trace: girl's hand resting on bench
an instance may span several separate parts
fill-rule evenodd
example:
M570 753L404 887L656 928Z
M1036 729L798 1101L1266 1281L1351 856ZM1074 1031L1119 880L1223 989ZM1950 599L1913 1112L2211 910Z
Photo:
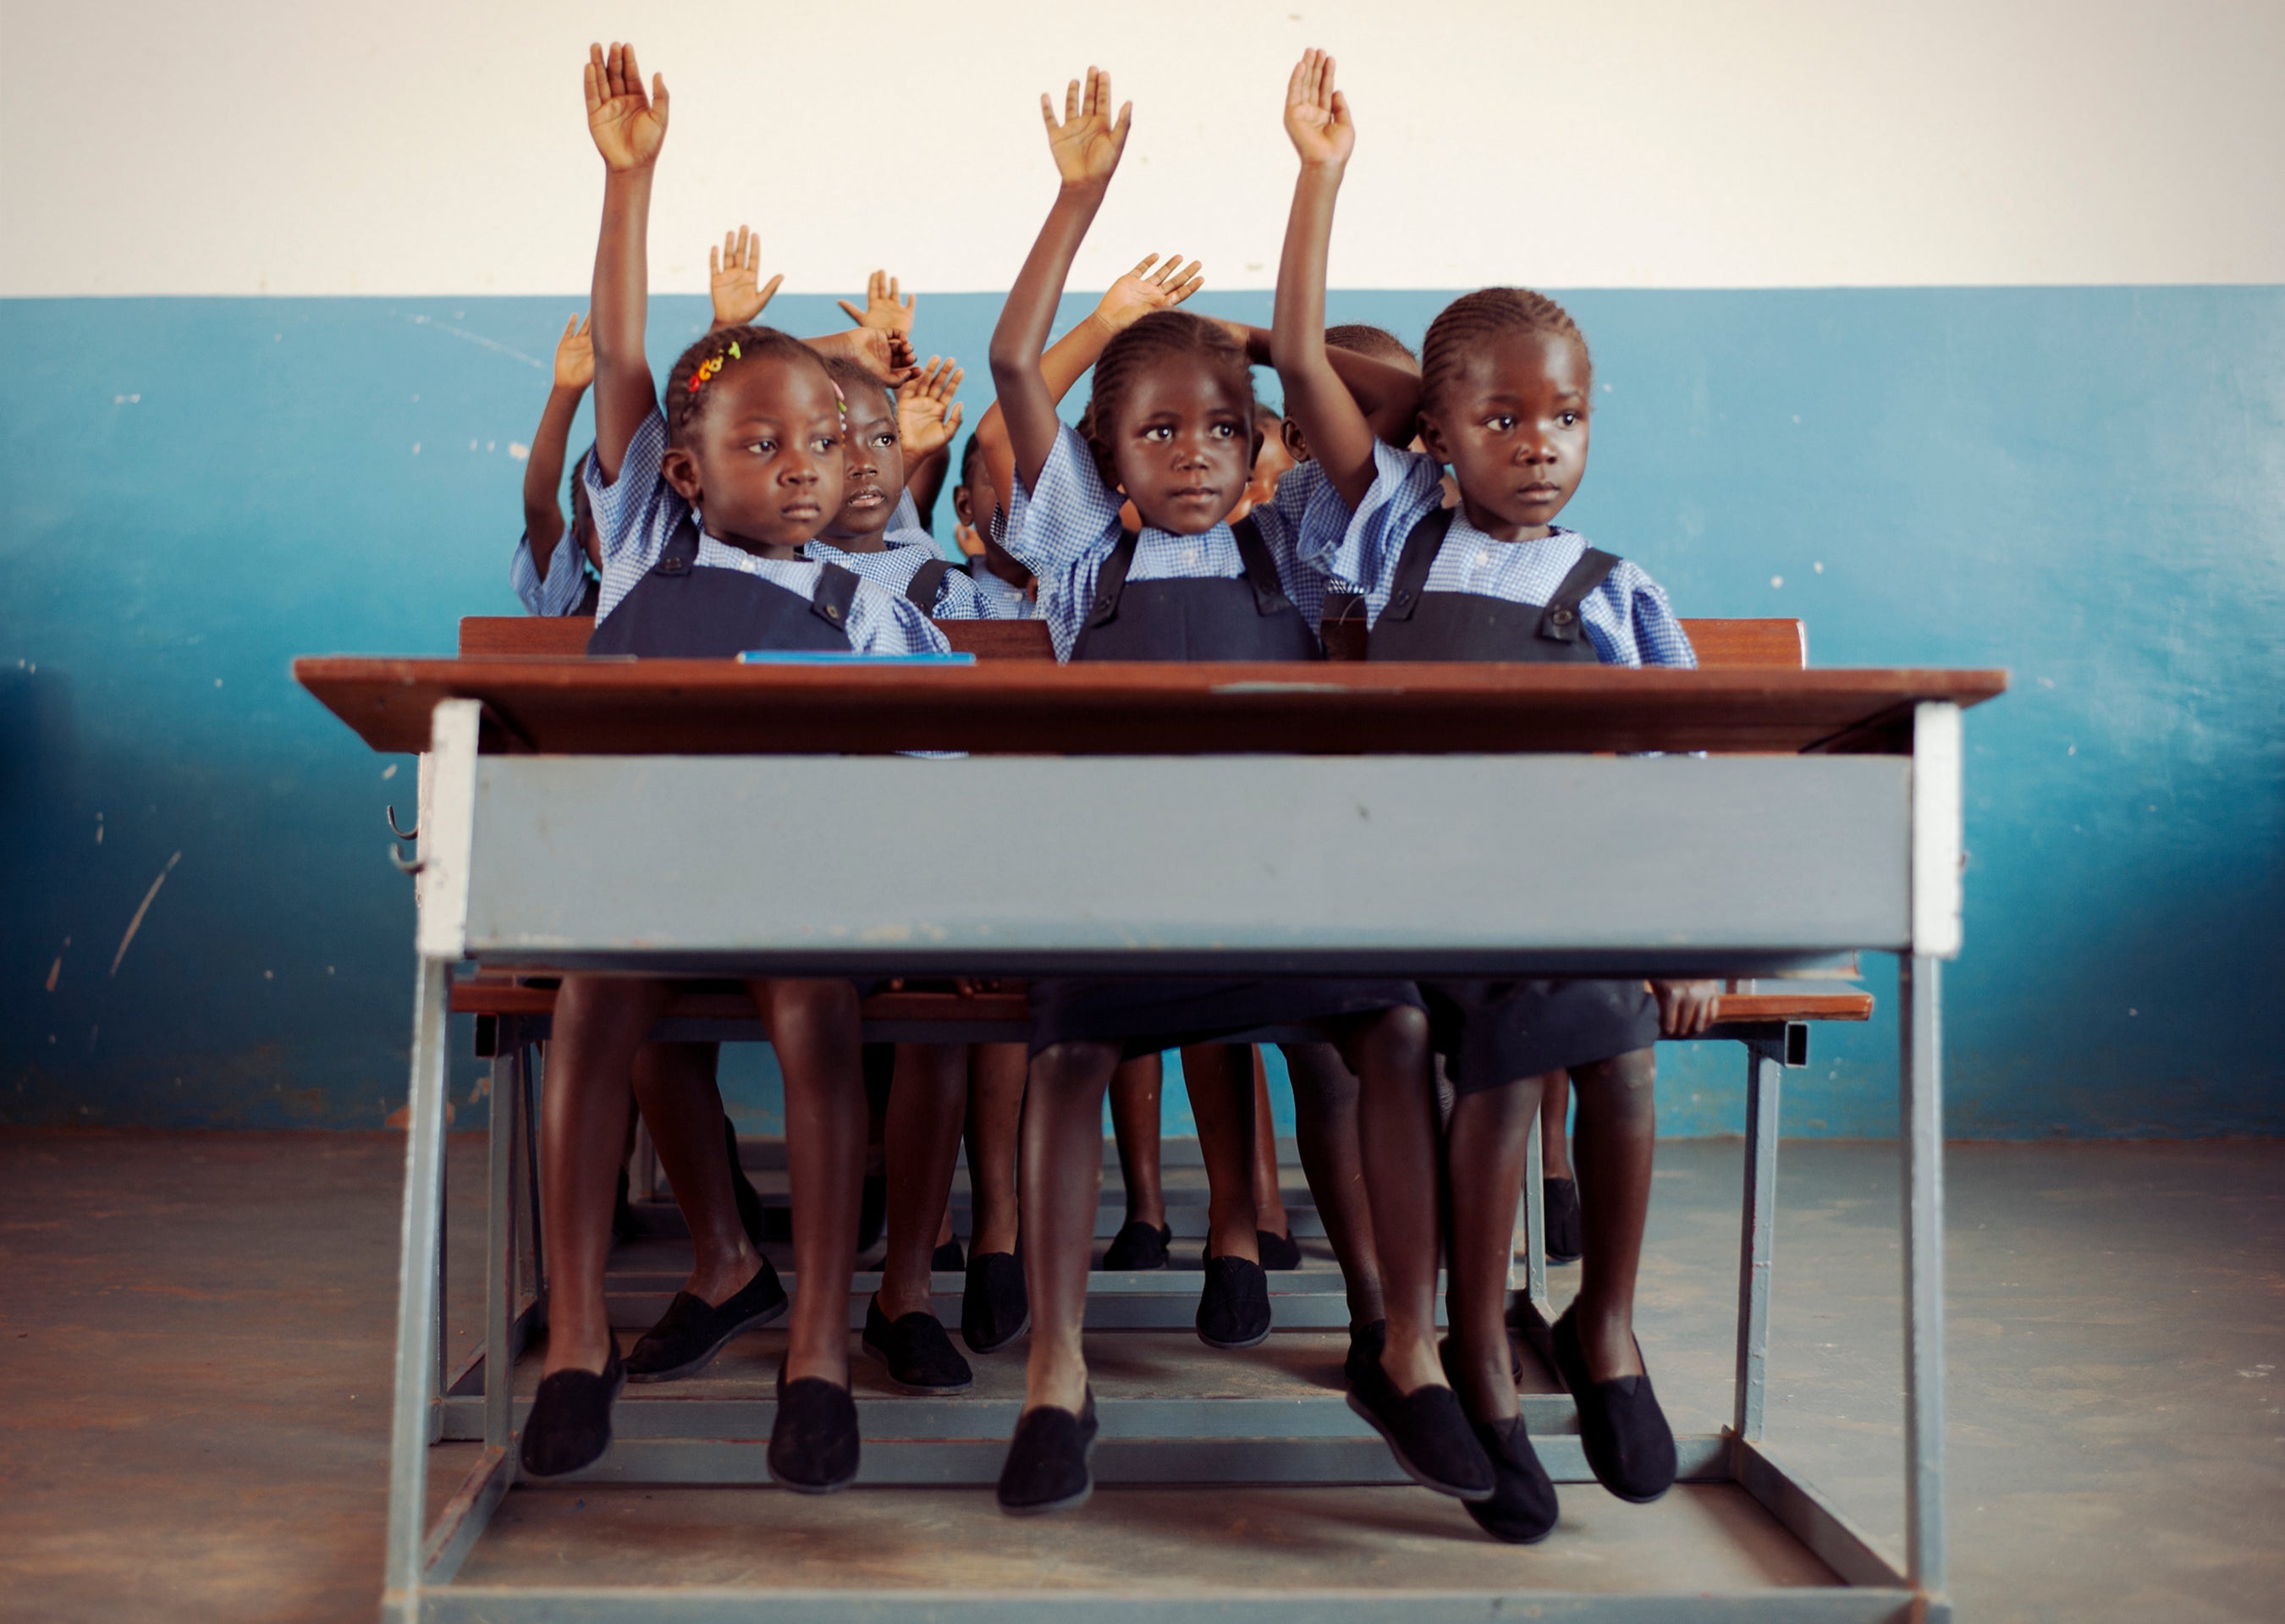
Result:
M1714 980L1653 981L1648 984L1658 1002L1662 1034L1669 1038L1692 1038L1703 1033L1712 1023L1715 1000L1721 990L1721 983Z

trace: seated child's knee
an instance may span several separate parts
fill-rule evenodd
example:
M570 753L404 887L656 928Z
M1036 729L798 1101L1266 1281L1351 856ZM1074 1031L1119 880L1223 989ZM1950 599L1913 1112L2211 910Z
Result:
M1646 1116L1654 1114L1655 1050L1646 1047L1572 1070L1571 1077L1583 1102L1591 1092L1606 1109Z

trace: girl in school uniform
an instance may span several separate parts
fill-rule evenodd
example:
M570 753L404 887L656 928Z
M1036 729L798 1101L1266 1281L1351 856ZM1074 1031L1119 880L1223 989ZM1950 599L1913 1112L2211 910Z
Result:
M607 172L594 288L597 446L585 472L603 561L593 654L719 658L761 647L908 653L945 648L933 626L906 600L801 553L842 505L841 402L817 355L787 334L755 326L716 331L686 351L669 374L663 409L643 350L647 222L652 171L666 130L669 99L660 79L647 95L632 48L593 48L585 79L589 125ZM767 1461L773 1479L799 1492L829 1493L854 1479L860 1447L848 1380L846 1315L865 1134L856 989L846 980L767 978L749 985L783 1070L798 1283ZM525 1471L554 1476L593 1463L609 1446L610 1407L624 1374L602 1298L612 1179L624 1128L632 1058L671 992L668 983L573 975L558 995L554 1057L542 1118L543 1218L551 1254L551 1325L544 1374L520 1444ZM707 1329L726 1339L769 1307L749 1296L755 1282L728 1281L719 1299L692 1292L716 1317ZM717 1212L731 1207L719 1158L703 1158L692 1175L717 1181L703 1201Z
M1302 161L1278 282L1274 349L1288 409L1346 512L1304 534L1301 556L1358 589L1372 659L1537 661L1694 666L1694 656L1661 592L1644 572L1553 522L1583 476L1592 366L1579 330L1551 300L1517 289L1489 288L1456 301L1432 324L1422 351L1421 453L1395 450L1371 433L1328 363L1321 323L1332 209L1355 132L1329 57L1310 51L1290 79L1284 122ZM1449 1131L1450 1363L1455 1385L1499 1478L1496 1494L1468 1510L1496 1537L1527 1543L1545 1536L1558 1515L1554 1491L1530 1446L1516 1399L1503 1310L1526 1132L1538 1109L1541 1075L1566 1070L1578 1088L1585 1236L1582 1291L1553 1328L1559 1370L1577 1401L1583 1448L1598 1479L1621 1497L1643 1502L1661 1495L1675 1477L1675 1447L1631 1331L1632 1295L1650 1190L1654 1040L1704 1030L1714 984L1525 980L1423 984L1457 1098ZM1365 1137L1376 1222L1402 1167L1425 1187L1435 1162L1435 1104L1424 1092L1409 1115ZM1441 483L1449 462L1461 500L1447 508Z
M942 451L958 429L961 408L952 398L962 377L960 367L935 357L902 391L892 391L860 363L836 357L827 364L846 402L844 504L808 548L809 556L841 567L907 599L925 615L940 619L986 619L971 577L940 553L932 536L921 524L916 505L905 486L907 460Z
M593 569L601 568L591 515L586 510L582 481L575 470L570 487L571 522L567 527L555 491L563 476L569 433L580 402L593 380L594 366L588 318L570 318L554 353L553 386L527 458L522 490L525 526L510 557L510 584L528 613L536 616L593 616L600 584Z
M1059 422L1041 355L1067 271L1115 170L1128 128L1127 110L1113 122L1109 76L1095 70L1070 85L1061 123L1044 96L1040 106L1063 186L1009 297L992 342L991 362L1015 466L1006 547L1040 579L1040 608L1060 659L1315 659L1321 580L1293 563L1292 540L1321 482L1289 475L1273 501L1234 530L1223 521L1245 491L1253 459L1253 404L1245 349L1222 327L1174 310L1145 315L1102 349L1084 436ZM1319 1023L1346 1046L1366 1093L1407 1098L1427 1087L1426 1023L1415 992L1401 983L1197 980L1150 983L1051 981L1033 985L1035 1024L1020 1181L1033 1327L1025 1403L998 1487L1002 1509L1021 1515L1079 1504L1092 1490L1087 1459L1096 1428L1080 1338L1092 1224L1099 1193L1102 1101L1109 1076L1122 1056L1222 1038L1268 1024ZM1409 1271L1403 1322L1393 1300L1386 1353L1356 1400L1417 1481L1462 1497L1492 1492L1491 1468L1438 1367L1433 1344L1435 1228L1381 1236L1375 1193L1376 1235L1386 1275ZM1233 1311L1265 1294L1247 1190L1244 1234L1215 1227L1206 1271ZM1131 498L1144 528L1122 532L1119 509ZM1251 1118L1251 1068L1233 1092Z

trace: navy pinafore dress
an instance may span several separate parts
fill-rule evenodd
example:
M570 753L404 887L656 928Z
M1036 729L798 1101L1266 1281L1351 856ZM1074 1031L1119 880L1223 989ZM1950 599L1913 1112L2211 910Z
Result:
M1435 1047L1448 1057L1448 1074L1458 1094L1478 1093L1527 1077L1614 1057L1654 1044L1660 1033L1656 1005L1643 981L1518 979L1422 982ZM1389 601L1370 635L1368 659L1418 662L1598 663L1580 618L1581 606L1620 562L1614 555L1588 547L1545 605L1527 605L1484 594L1427 590L1425 583L1452 524L1452 509L1438 509L1425 515L1408 536L1394 573ZM1327 619L1338 619L1357 601L1328 600Z
M1231 527L1245 571L1242 577L1127 580L1141 538L1126 531L1098 572L1095 594L1071 660L1167 661L1308 661L1322 657L1311 628L1283 592L1268 545L1250 519ZM1301 1024L1342 1016L1421 1004L1416 988L1402 981L1186 978L1122 981L1086 978L1048 978L1032 984L1033 1054L1064 1041L1117 1042L1127 1058L1218 1039L1267 1026Z

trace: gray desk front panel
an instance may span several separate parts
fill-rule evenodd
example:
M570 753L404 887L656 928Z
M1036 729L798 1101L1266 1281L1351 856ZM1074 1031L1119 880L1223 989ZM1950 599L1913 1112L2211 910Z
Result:
M1470 971L1783 966L1910 941L1911 761L1894 757L481 757L472 777L464 950L491 963L613 964L654 970L755 969L1168 971Z

